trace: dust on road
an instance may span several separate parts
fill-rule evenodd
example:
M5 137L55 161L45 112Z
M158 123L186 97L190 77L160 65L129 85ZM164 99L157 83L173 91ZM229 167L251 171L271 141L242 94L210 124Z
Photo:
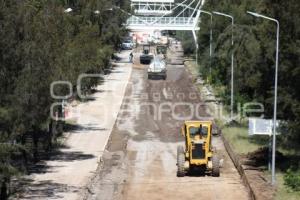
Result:
M182 59L179 59L181 53L172 54L177 58L169 61L175 63L168 66L168 77L166 81L160 80L147 80L146 69L134 69L127 89L125 98L104 157L104 163L93 183L90 187L85 199L126 199L130 200L137 199L143 199L147 200L152 199L215 199L219 200L234 199L249 199L248 192L228 155L220 138L215 136L213 139L213 144L217 149L219 156L224 159L224 162L220 177L202 176L190 176L179 178L176 175L176 149L178 145L183 144L183 138L180 137L180 129L183 123L184 119L194 119L208 117L205 106L201 104L201 100L189 74L183 65ZM186 105L187 102L192 106ZM191 113L192 107L194 111Z

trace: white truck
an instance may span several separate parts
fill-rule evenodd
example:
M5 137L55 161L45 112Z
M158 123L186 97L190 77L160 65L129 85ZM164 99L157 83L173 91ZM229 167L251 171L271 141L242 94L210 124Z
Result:
M163 79L164 80L166 80L167 76L167 73L166 64L164 60L158 56L156 56L152 61L149 66L148 71L148 79L152 79L156 77L159 77Z
M124 43L123 41L121 46L123 50L132 50L134 48L134 44L132 40L125 40Z

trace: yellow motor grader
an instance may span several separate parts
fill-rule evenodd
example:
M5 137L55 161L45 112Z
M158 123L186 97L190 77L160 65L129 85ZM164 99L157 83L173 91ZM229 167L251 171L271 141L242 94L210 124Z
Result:
M220 171L219 160L217 156L215 151L212 146L212 121L186 121L183 126L181 132L185 139L185 146L177 146L177 176L181 177L185 176L188 172L195 171L200 171L205 173L207 172L211 173L211 175L216 177L220 175Z

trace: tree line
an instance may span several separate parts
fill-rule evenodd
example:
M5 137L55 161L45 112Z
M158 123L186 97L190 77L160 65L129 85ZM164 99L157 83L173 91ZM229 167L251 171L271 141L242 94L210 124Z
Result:
M247 14L246 11L252 11L277 19L280 24L279 70L278 73L278 105L277 118L282 121L280 125L282 133L278 138L277 144L291 153L295 155L299 155L300 143L300 67L300 19L300 2L296 0L283 1L261 0L207 0L202 10L211 11L216 11L228 14L234 17L235 23L232 28L231 19L221 16L213 15L213 55L211 61L209 56L210 34L210 16L202 14L200 25L201 29L198 34L199 50L199 69L206 80L221 89L221 96L227 105L230 105L231 77L231 54L233 51L235 57L234 66L234 86L235 96L234 101L242 103L247 102L258 102L263 104L265 108L265 118L273 119L275 63L276 43L276 23L261 18L257 18ZM299 157L289 162L290 168L286 181L288 185L296 185L300 189ZM232 29L234 37L234 45L232 48L231 41ZM297 181L289 179L296 176ZM210 73L210 61L212 62L211 67L212 71Z
M281 26L280 31L280 47L278 93L278 118L286 123L281 143L295 150L299 149L300 145L300 94L299 90L300 84L300 68L299 64L300 54L299 38L300 34L300 25L299 16L300 2L296 0L285 1L257 0L207 0L202 10L217 11L232 15L235 19L235 25L232 27L230 19L221 16L213 15L213 44L212 73L211 78L209 68L210 64L209 53L209 46L210 16L201 15L201 29L198 34L199 38L199 59L201 71L206 78L211 79L212 84L225 86L223 97L228 104L230 100L231 62L231 53L233 50L235 59L234 66L235 73L234 77L235 87L235 102L248 102L250 101L263 103L265 107L265 118L272 118L273 114L275 66L276 38L276 23L251 16L246 14L247 11L252 11L272 17L279 20ZM234 47L231 46L231 40L232 28L234 36Z
M41 152L46 154L52 151L53 144L63 129L63 122L53 120L50 116L50 105L61 102L52 98L50 94L50 84L55 81L69 81L73 85L72 90L76 91L77 78L80 74L91 73L103 74L109 66L112 55L127 32L123 25L128 16L120 9L129 10L129 0L123 0L21 0L0 0L0 135L0 199L5 199L7 195L7 187L11 177L19 174L26 173L29 165L39 161ZM87 79L80 88L85 92L90 90L98 84L100 80ZM61 87L56 87L55 91L57 95L65 96L69 88ZM61 114L59 106L56 111Z

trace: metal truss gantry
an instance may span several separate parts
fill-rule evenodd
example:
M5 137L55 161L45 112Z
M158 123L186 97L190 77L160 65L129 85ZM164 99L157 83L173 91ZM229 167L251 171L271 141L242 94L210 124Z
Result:
M132 6L134 10L135 15L132 15L127 21L127 25L128 29L135 31L156 30L181 30L192 31L194 32L200 29L198 25L201 11L199 10L202 6L204 1L202 0L185 0L181 3L175 3L174 0L131 0Z
M138 15L144 15L155 16L168 15L172 14L172 8L174 5L174 0L132 0L131 3L131 7L135 14Z

